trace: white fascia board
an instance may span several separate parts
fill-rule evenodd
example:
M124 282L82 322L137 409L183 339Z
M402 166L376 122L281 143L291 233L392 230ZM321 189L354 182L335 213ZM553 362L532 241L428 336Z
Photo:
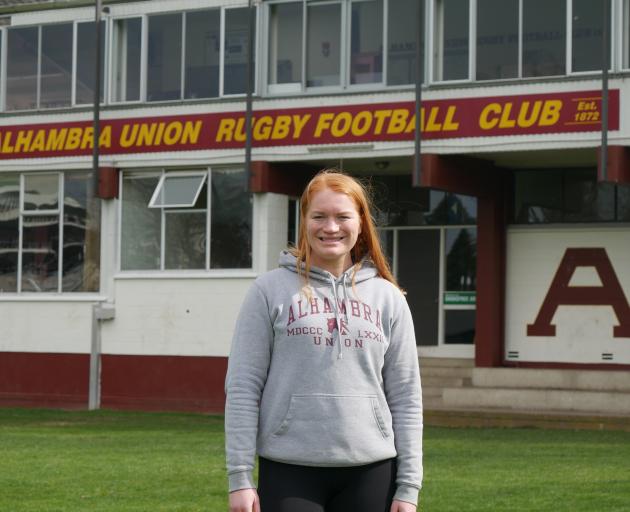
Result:
M11 26L23 26L64 22L83 21L93 21L95 17L94 7L89 7L66 8L50 9L46 10L11 14Z
M247 7L248 3L247 0L154 0L150 2L141 2L118 4L114 4L110 6L110 16L112 17L174 12L178 12L197 9L227 7Z

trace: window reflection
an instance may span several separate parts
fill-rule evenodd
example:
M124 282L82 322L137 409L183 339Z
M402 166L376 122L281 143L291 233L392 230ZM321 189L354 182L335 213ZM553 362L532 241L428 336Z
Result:
M58 216L42 215L24 217L22 221L22 268L21 291L26 292L58 292L59 240L59 221Z
M446 291L476 291L476 228L459 228L457 229L447 229L445 242L446 262Z
M307 87L340 85L341 55L341 4L308 4L307 53Z
M220 38L220 9L212 9L186 13L186 41L185 98L207 98L219 96Z
M297 3L275 4L270 6L269 43L269 84L276 84L299 83L302 79L302 37L303 33L302 26L303 4Z
M71 23L55 25L42 25L41 30L41 61L40 108L47 108L63 107L71 105L72 74L73 70L72 61L73 27Z
M0 174L0 292L17 292L17 286L18 254L19 246L19 205L20 187L18 174Z
M244 94L247 90L248 37L249 25L249 17L248 8L238 8L225 10L224 73L224 94ZM253 45L254 53L252 56L252 65L255 70L255 45Z
M445 329L444 340L445 344L474 344L476 311L472 310L445 310Z
M142 25L142 19L138 17L114 20L114 39L113 43L114 51L113 77L114 83L114 101L138 101L140 97L141 49Z
M20 110L37 108L38 47L39 40L37 27L30 27L26 28L11 28L7 30L7 51L6 110Z
M175 14L155 15L148 17L149 34L148 49L147 94L147 101L158 101L179 99L181 95L181 67L182 45L182 13Z
M77 55L76 85L75 90L76 97L75 100L76 104L84 104L94 102L95 58L96 45L94 35L95 26L94 22L77 23L77 43L76 47ZM101 20L100 43L101 81L100 96L102 102L104 95L105 65L105 22Z
M528 0L523 3L523 53L522 57L523 77L551 76L565 74L566 70L566 0Z
M245 190L245 172L241 170L223 169L212 171L211 180L212 185L211 198L211 240L210 263L211 268L251 268L252 264L252 195Z
M410 84L415 83L416 63L416 36L418 21L418 14L417 9L421 9L421 39L422 43L421 51L424 63L424 0L398 0L388 2L388 39L387 46L388 50L387 57L388 61L387 80L389 85ZM424 81L424 68L421 76Z
M442 46L441 78L444 80L452 80L467 79L469 75L469 0L442 0L442 13L443 31L441 44Z
M383 30L383 9L382 0L368 0L370 1L352 2L351 7L351 52L350 83L353 84L382 82L382 67L383 56L382 52Z
M100 199L94 197L94 181L91 173L66 173L64 177L63 251L63 263L62 292L93 292L99 290L100 267Z
M519 22L519 0L478 0L477 9L476 74L477 80L488 80L518 77Z
M594 2L591 0L573 0L572 27L572 71L586 71L601 70L602 66L603 42L603 13L602 2ZM610 50L610 17L608 20L608 32L609 36L607 43Z
M143 270L160 268L161 224L161 210L147 207L159 180L159 175L145 174L141 175L127 174L123 177L121 240L121 270Z

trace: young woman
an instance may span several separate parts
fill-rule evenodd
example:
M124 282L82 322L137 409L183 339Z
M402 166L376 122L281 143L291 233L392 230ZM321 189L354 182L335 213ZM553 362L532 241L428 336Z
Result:
M295 250L282 252L279 268L260 276L249 290L237 319L226 381L226 445L230 512L415 512L422 476L422 406L419 371L413 324L407 303L396 283L379 244L365 189L358 181L337 171L323 171L310 181L301 198L299 243ZM259 457L259 485L256 491L253 474L256 453Z

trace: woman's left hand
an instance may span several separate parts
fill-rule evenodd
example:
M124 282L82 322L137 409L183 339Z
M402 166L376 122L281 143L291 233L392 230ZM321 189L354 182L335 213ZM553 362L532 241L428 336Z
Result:
M398 500L394 500L390 509L390 512L416 512L416 506L410 503Z

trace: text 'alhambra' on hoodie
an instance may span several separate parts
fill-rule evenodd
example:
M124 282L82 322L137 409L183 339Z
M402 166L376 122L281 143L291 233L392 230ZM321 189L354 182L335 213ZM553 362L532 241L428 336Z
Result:
M417 353L413 324L407 302L400 290L377 274L377 270L368 259L349 269L338 278L324 270L311 266L306 290L303 276L297 274L296 257L285 251L280 256L280 267L257 278L247 293L237 320L231 350L226 381L226 452L230 491L254 487L253 471L256 454L283 463L324 467L355 466L397 457L396 499L416 504L422 481L422 404Z

